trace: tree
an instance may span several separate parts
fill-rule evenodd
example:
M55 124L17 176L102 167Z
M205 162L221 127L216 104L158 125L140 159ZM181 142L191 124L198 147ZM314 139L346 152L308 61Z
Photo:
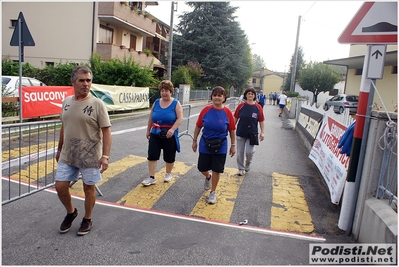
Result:
M252 57L253 69L256 70L260 70L266 68L266 65L262 57L256 54L255 53Z
M298 80L299 73L301 69L305 66L304 55L302 47L298 47L298 53L296 70L295 75L295 80ZM283 89L284 87L284 91L290 91L291 80L294 64L294 56L296 55L293 55L291 59L290 67L289 72L285 79Z
M194 10L179 16L180 21L177 27L177 32L174 36L172 65L174 69L182 65L186 65L189 61L199 63L205 74L196 83L202 87L212 87L217 85L221 85L228 90L232 85L236 88L243 88L247 86L247 81L252 75L252 59L247 37L235 19L234 13L238 7L232 7L229 2L190 2L186 3Z
M340 81L340 74L339 70L329 65L318 62L311 62L304 67L299 73L298 82L302 89L313 93L313 103L317 103L317 97L319 93L324 92L332 91L334 89L334 85Z

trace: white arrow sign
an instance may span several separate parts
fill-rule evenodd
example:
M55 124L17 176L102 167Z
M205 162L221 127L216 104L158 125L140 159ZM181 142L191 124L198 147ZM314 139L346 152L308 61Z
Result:
M386 49L386 45L372 45L369 54L369 58L366 77L369 79L382 79L383 75L383 71L385 62Z

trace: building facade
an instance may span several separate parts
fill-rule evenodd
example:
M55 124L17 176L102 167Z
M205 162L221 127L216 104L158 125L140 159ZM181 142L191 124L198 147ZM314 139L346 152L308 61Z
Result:
M36 46L24 46L24 62L28 62L35 67L42 67L59 63L87 63L93 53L99 54L104 61L113 58L127 58L131 57L143 67L149 67L158 71L158 76L161 77L165 74L166 68L162 62L166 62L169 38L169 26L145 11L146 4L157 5L157 2L2 2L2 58L7 57L12 60L19 61L18 46L10 46L10 41L18 21L18 15L22 12Z
M388 112L397 112L398 99L397 74L397 45L388 45L386 52L385 62L382 79L376 79L376 87L379 92L374 94L373 106L373 110L377 110L384 111L384 105ZM351 45L349 56L348 58L324 61L325 64L338 65L347 67L347 72L344 93L347 94L352 94L359 95L361 85L362 75L364 71L363 68L364 60L367 49L367 45Z
M263 69L255 71L254 72L252 76L248 82L249 86L252 86L258 92L262 90L263 90L264 94L268 95L271 92L281 92L282 90L284 79L284 73L278 73L271 71L267 69Z

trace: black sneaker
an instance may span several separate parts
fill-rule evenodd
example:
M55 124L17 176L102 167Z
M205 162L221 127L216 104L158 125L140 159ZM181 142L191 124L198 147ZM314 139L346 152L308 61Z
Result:
M78 213L76 207L73 213L68 213L65 217L59 229L60 233L65 233L69 231L72 225L73 220L77 217Z
M80 237L81 236L85 235L89 233L92 227L92 223L91 219L87 219L83 218L83 221L82 219L81 225L77 233Z

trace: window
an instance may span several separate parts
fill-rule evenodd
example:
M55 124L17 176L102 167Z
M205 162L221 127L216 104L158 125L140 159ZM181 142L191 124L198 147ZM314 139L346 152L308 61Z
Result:
M105 26L104 25L100 25L99 38L99 43L113 44L113 29Z
M48 66L54 66L54 62L45 62L45 65Z
M132 49L136 50L136 45L137 37L135 35L131 34L130 35L130 49Z
M355 71L355 75L362 75L362 73L363 69L356 69Z
M256 78L253 78L252 81L252 83L256 84Z
M10 20L11 24L10 28L15 28L17 26L18 20Z
M392 74L397 74L397 66L392 66Z

